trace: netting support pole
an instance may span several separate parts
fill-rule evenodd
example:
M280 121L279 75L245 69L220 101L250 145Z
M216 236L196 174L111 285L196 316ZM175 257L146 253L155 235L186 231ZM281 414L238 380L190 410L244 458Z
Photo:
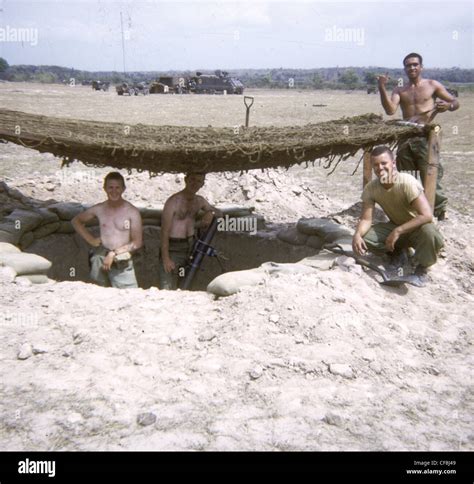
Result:
M428 202L429 202L432 209L434 211L436 188L438 172L440 148L440 134L441 128L437 125L430 130L428 141L428 167L423 184Z
M372 177L372 169L370 157L370 151L366 150L364 151L363 160L363 188L371 181Z

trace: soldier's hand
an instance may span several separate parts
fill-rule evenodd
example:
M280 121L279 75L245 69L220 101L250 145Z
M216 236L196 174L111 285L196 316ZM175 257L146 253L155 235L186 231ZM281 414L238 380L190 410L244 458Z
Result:
M376 76L378 83L379 87L385 87L386 84L390 78L387 72L386 74L384 74Z
M394 229L389 235L386 240L385 243L386 250L389 252L393 252L395 249L395 245L400 236L400 235L397 229Z
M114 261L115 255L115 253L113 252L109 252L105 258L103 262L102 268L107 272L109 271Z
M352 245L353 251L358 255L364 255L367 251L368 250L365 242L363 238L360 236L356 234L353 238Z
M443 112L448 111L451 105L451 103L441 100L437 100L435 104L436 106L436 111L441 112Z
M163 263L164 269L166 273L170 273L174 271L176 266L175 267L175 263L170 259L165 259L167 260L163 260Z

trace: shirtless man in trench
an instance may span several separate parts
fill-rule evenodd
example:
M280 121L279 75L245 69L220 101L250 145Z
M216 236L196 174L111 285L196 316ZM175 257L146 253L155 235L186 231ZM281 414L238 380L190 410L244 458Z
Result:
M456 111L460 106L458 100L450 94L440 82L422 78L423 62L421 55L414 53L410 53L403 60L404 69L409 81L406 85L396 87L390 98L385 86L389 78L388 75L381 75L377 77L382 106L388 115L394 115L399 105L400 105L404 120L423 124L431 122L437 114L449 111ZM397 170L402 171L419 171L422 181L424 182L428 167L428 143L426 137L414 137L401 144L397 153ZM439 164L434 214L439 220L444 220L447 203L447 198L444 194L439 182L443 174L442 166Z
M72 225L79 235L95 249L91 259L91 279L101 286L121 288L138 288L131 254L143 245L143 234L141 216L139 210L121 197L126 187L123 176L117 172L111 172L104 179L104 189L107 195L107 201L95 205L81 213L72 219ZM94 237L84 224L95 218L99 219L100 234L98 238Z
M195 194L204 186L205 174L197 173L188 173L185 177L185 188L167 199L163 210L161 222L161 244L159 270L159 289L178 289L178 279L185 276L183 269L190 255L194 240L196 217L201 210L205 212L201 222L203 227L209 226L214 215L222 216L221 212L210 204L201 196Z

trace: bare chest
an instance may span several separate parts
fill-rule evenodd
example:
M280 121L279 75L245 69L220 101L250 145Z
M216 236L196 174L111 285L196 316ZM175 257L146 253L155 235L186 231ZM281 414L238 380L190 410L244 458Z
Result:
M129 215L127 211L122 209L117 210L104 208L98 216L99 220L101 229L110 232L119 232L123 231L126 232L130 230L131 226L131 220Z
M183 199L179 201L175 214L175 217L179 220L183 220L191 218L194 219L199 209L199 204L196 199L190 200Z
M428 84L423 84L419 86L413 86L409 85L404 88L400 93L401 104L406 107L413 106L425 106L428 104L434 104L434 88Z

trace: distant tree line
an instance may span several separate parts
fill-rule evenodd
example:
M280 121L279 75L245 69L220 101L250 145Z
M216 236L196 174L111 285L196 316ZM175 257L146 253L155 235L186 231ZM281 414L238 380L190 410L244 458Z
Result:
M400 79L406 79L403 70L380 67L332 67L331 68L297 69L280 68L274 69L244 69L230 70L229 74L240 79L247 88L306 89L341 89L345 90L364 89L377 84L376 76L381 73L388 73L390 80L387 87L392 88L398 84ZM114 84L125 82L131 83L138 82L149 82L161 76L194 76L196 71L164 71L130 72L125 73L109 71L92 72L57 66L9 65L5 59L0 58L0 79L18 82L22 81L47 83L84 84L97 80ZM457 68L443 69L435 68L431 69L425 68L424 77L434 79L446 84L460 86L474 84L474 70ZM202 70L203 74L214 71Z

